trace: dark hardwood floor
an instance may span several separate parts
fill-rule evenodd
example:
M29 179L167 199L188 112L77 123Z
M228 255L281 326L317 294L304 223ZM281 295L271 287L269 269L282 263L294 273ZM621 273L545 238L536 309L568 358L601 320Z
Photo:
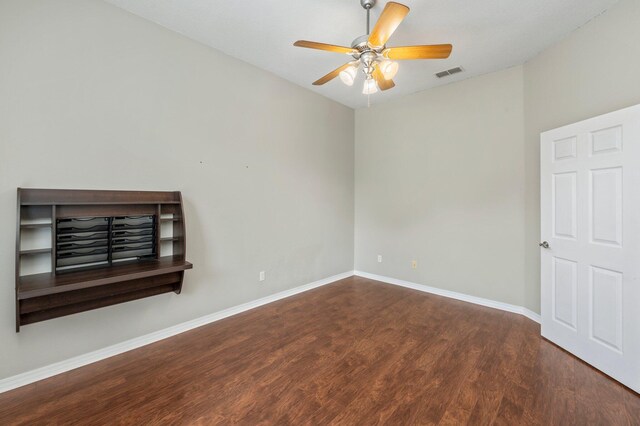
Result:
M341 424L372 425L441 424L640 425L640 397L540 337L539 326L525 317L354 277L196 329L196 330L0 395L0 424L94 424L295 424Z

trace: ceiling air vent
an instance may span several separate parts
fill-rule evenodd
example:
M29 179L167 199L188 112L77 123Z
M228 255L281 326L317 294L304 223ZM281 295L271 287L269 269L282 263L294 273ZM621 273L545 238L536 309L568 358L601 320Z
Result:
M464 70L460 67L456 67L451 69L439 72L435 74L438 78L442 78L459 73L463 71Z

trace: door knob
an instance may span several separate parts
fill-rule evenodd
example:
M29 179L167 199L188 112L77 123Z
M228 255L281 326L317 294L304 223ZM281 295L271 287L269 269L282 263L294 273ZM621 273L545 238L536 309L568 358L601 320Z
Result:
M538 245L541 247L547 249L551 248L550 247L549 243L546 241L544 241Z

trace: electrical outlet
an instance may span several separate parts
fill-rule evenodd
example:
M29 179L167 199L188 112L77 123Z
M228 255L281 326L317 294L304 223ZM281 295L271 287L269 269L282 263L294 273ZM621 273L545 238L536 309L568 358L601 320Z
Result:
M416 260L412 260L411 264L411 268L413 269L417 269L417 262Z
M382 255L378 255L377 258L378 263L382 263Z
M261 271L259 274L259 281L265 281L265 271Z

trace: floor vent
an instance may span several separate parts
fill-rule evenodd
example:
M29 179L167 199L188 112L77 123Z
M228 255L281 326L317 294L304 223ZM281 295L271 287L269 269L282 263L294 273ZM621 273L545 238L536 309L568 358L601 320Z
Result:
M435 74L438 78L442 78L455 74L462 72L464 70L460 67L456 67L451 69L439 72Z

